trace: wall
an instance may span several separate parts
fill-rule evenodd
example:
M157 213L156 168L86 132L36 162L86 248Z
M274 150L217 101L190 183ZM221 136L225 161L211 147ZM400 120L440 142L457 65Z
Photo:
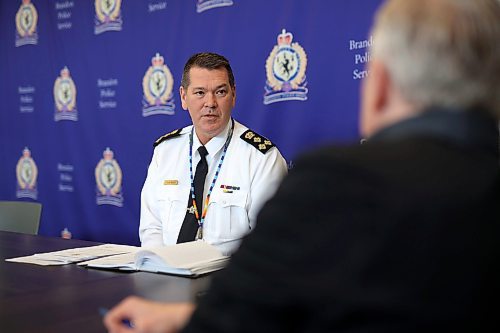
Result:
M368 30L380 1L353 0L347 1L210 0L147 0L135 1L33 0L23 5L21 1L1 1L0 9L0 199L38 201L44 204L39 234L55 236L66 226L76 238L108 242L138 244L137 230L139 221L140 192L152 153L152 144L157 137L190 123L188 113L181 109L178 91L184 63L191 54L202 51L218 52L226 56L232 64L237 84L237 104L233 114L236 119L270 139L278 146L290 165L299 153L324 143L358 140L357 121L359 87L369 52L366 46L371 43ZM157 53L159 62L151 62ZM105 151L113 155L107 160ZM283 43L278 46L279 34Z

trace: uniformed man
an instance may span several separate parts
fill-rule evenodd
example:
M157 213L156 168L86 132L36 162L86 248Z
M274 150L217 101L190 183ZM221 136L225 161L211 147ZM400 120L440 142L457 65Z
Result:
M220 55L212 53L200 53L192 56L185 65L180 89L180 95L183 109L189 112L193 124L160 137L154 144L155 148L141 196L141 213L139 235L143 246L160 246L201 239L217 247L225 254L230 254L236 250L241 239L255 227L256 215L262 206L274 193L287 171L286 163L280 152L271 141L249 129L232 118L231 113L235 105L236 93L233 73L228 60Z

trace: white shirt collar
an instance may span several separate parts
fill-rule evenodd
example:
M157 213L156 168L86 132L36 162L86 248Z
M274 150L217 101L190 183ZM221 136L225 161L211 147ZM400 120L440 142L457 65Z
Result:
M207 159L207 163L211 164L210 163L211 159L221 150L224 145L226 141L229 130L231 126L232 120L230 118L224 129L216 136L211 139L205 144L205 148L206 148L208 152ZM193 141L193 155L196 155L199 159L199 154L196 150L202 145L198 138L196 134L196 130L193 125L194 130Z

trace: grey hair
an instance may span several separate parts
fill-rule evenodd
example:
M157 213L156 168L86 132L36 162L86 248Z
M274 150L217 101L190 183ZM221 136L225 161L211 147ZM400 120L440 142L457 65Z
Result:
M455 108L467 108L478 107L487 109L500 119L500 6L498 0L389 0L378 12L373 30L374 44L372 48L372 56L381 60L387 67L390 74L396 85L407 100L419 107L439 106Z

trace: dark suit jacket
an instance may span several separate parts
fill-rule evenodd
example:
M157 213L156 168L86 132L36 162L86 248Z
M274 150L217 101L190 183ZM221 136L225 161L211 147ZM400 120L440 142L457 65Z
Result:
M404 122L381 132L365 144L348 147L330 147L311 153L299 160L274 197L266 204L258 218L258 227L245 240L227 268L215 275L211 289L203 299L185 331L190 332L402 332L455 331L486 332L490 324L495 326L490 330L498 332L498 301L500 278L498 272L500 241L500 190L497 122L477 114L430 111L424 116Z

